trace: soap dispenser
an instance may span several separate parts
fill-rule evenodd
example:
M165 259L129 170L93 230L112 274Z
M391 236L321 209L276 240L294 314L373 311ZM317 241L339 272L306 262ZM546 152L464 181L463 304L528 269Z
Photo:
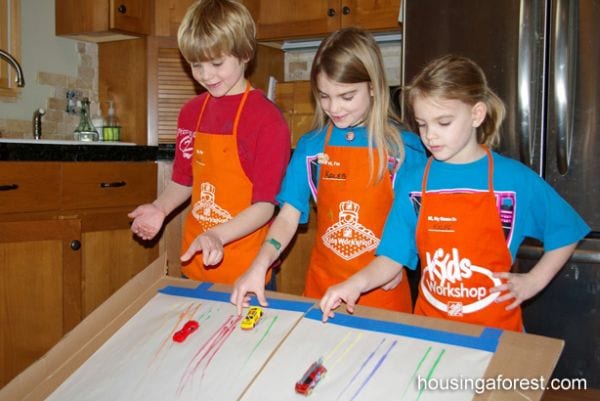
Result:
M92 122L90 116L90 102L88 98L83 98L81 102L80 113L80 121L74 132L74 139L81 141L98 141L99 136L97 131Z
M111 102L110 100L108 113L103 130L103 141L120 141L121 137L121 127L115 113L112 100Z

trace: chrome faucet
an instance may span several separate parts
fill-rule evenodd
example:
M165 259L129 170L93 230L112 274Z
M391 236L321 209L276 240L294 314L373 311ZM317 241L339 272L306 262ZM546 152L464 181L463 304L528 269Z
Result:
M41 117L45 114L45 109L41 108L39 108L34 112L33 117L33 136L35 140L37 140L41 139L42 131Z
M0 50L0 58L4 59L15 69L17 73L16 82L18 87L24 87L25 84L24 77L22 69L20 65L14 57L9 53L1 49Z

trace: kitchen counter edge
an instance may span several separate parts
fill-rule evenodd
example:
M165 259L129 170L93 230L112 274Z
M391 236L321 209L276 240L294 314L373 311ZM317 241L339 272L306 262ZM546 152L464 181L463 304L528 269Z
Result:
M95 161L168 161L173 160L175 146L172 144L163 144L156 146L136 146L95 144L91 145L84 144L78 145L34 144L6 143L0 143L0 161L72 161L76 162Z

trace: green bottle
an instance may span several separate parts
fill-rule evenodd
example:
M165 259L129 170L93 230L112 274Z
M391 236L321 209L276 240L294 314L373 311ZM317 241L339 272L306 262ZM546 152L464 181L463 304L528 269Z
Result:
M74 139L80 141L98 141L99 137L98 133L91 121L90 112L90 102L88 98L83 98L81 102L80 115L80 121L78 125L74 131Z

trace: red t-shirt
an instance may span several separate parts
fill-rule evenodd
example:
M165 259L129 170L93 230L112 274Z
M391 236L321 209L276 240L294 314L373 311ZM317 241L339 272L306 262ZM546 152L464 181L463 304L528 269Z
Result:
M276 204L275 196L278 192L290 157L291 139L289 128L279 109L259 90L253 89L249 94L241 114L238 126L238 154L244 172L253 185L252 203L263 201ZM191 187L193 179L191 162L194 144L194 133L201 107L207 94L206 92L186 102L179 113L175 157L172 178L174 182ZM210 99L205 109L199 130L216 134L232 134L234 118L243 94Z

